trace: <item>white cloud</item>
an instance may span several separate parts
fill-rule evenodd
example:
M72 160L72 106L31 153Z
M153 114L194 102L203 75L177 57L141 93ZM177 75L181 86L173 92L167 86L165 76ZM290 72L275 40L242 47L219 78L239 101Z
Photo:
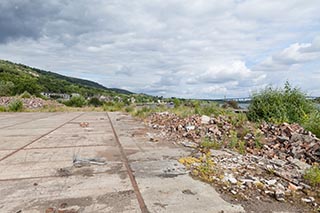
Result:
M0 31L0 58L6 59L65 74L71 74L75 76L79 73L84 77L95 80L109 87L126 88L136 92L148 92L155 95L208 98L228 96L248 96L250 91L262 85L272 83L277 84L282 82L277 78L289 78L296 83L299 79L293 78L300 73L315 72L318 66L317 62L320 46L320 37L316 37L320 30L320 5L318 0L290 0L276 1L254 0L201 0L197 1L173 0L168 1L160 0L151 1L147 0L126 1L122 0L72 0L68 1L52 0L44 1L2 0L0 4L0 29L7 29ZM310 90L319 86L315 84L308 85ZM269 74L271 69L279 74ZM285 73L290 69L295 75ZM35 20L37 25L29 24ZM14 9L23 7L23 11ZM219 91L213 93L205 91Z

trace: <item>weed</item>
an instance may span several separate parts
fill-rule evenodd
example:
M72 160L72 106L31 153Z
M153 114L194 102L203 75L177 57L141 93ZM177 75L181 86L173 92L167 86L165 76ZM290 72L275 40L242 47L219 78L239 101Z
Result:
M205 137L200 144L200 145L202 148L213 149L220 149L221 147L221 143L218 142L207 137Z
M312 186L320 186L320 170L319 165L315 165L313 166L309 169L306 170L304 175L304 179L309 182Z
M106 111L114 112L115 111L121 111L124 107L125 104L121 102L108 102L103 105L103 110Z
M125 111L128 113L132 113L134 111L134 107L132 106L127 106L126 108L125 106Z
M20 96L22 98L31 98L32 97L30 93L28 91L24 91Z
M310 131L314 134L319 138L320 138L320 125L319 127L320 119L320 112L318 111L316 111L310 114L305 116L304 120L302 125L303 125L304 128Z
M0 106L0 112L6 112L7 111L6 107L2 106Z
M11 102L8 107L9 111L14 112L21 112L23 109L23 102L20 100L15 100Z

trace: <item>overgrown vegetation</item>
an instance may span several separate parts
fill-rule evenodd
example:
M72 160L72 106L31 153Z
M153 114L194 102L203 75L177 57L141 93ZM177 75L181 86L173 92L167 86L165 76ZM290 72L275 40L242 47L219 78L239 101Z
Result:
M12 112L21 112L23 109L23 102L20 100L15 100L8 105L8 110Z
M253 94L251 104L250 102L248 116L249 120L257 122L264 121L274 123L280 123L284 122L293 123L298 123L308 130L320 137L320 126L316 124L319 123L320 119L319 112L315 105L312 101L307 99L306 94L302 92L299 88L292 88L288 81L283 88L275 88L269 87L257 93Z
M82 107L86 105L86 101L84 97L80 96L74 96L70 98L70 100L64 102L64 103L66 106L77 107Z
M309 170L308 168L305 172L304 179L309 182L312 186L316 186L319 187L320 185L320 170L319 165L316 165L312 166Z
M125 104L121 102L106 102L105 104L104 102L103 109L104 111L108 111L112 112L117 111L123 111Z
M296 122L301 123L301 122L305 116L311 113L315 110L314 104L309 100L307 100L306 96L300 89L296 88L292 88L288 82L287 82L283 88L275 88L269 87L257 93L253 94L251 102L249 106L248 118L252 121L263 121L276 123L287 122L292 123Z

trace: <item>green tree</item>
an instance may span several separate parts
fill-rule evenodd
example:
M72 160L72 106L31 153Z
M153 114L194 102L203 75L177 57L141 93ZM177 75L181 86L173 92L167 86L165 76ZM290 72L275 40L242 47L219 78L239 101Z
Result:
M14 84L13 82L9 81L0 81L0 96L11 96L13 94L15 85Z

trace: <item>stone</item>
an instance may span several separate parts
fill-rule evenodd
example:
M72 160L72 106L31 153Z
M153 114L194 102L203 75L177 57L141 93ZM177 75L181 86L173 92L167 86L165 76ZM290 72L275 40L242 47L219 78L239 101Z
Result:
M237 183L237 179L233 177L229 177L228 180L231 184L236 184Z
M292 159L291 163L296 166L301 170L302 170L301 172L303 173L304 171L312 167L311 166L311 165L308 164L297 159Z
M274 193L274 195L276 199L276 200L281 201L285 201L284 197L285 195L284 191L283 191L279 189L277 189Z
M199 147L198 146L198 144L194 142L188 141L182 141L181 144L186 147L193 148Z
M277 182L277 180L273 179L271 180L265 180L265 182L268 186L272 186L276 184Z
M301 198L301 201L308 203L311 203L313 201L311 199L307 198Z
M289 183L288 188L290 191L297 191L298 189L299 188L295 185L291 183Z
M236 195L238 193L234 190L229 191L234 195Z
M209 116L203 115L201 117L201 124L209 124L211 118Z
M192 130L195 130L195 126L193 125L187 125L186 127L185 125L185 130L188 132Z

